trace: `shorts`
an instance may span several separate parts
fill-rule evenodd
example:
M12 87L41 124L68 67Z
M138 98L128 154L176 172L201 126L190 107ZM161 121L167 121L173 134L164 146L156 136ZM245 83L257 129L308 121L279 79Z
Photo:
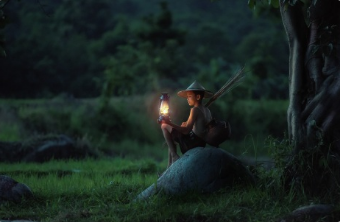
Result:
M183 134L178 131L174 129L172 129L171 136L173 140L179 144L182 154L183 154L189 150L196 147L204 147L206 146L206 142L202 139L199 137L192 131L188 134Z

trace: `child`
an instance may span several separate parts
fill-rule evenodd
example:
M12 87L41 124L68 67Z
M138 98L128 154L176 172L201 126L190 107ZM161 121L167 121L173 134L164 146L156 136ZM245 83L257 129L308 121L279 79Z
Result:
M179 159L175 142L179 144L182 154L191 149L195 147L205 147L206 143L205 138L207 131L206 125L211 121L212 117L209 109L202 104L203 98L209 98L214 94L206 89L196 81L195 81L185 90L180 91L176 94L179 96L187 99L189 106L193 106L190 111L190 114L187 121L182 123L181 126L174 124L166 119L162 121L161 127L163 134L168 146L169 152L168 167L177 160Z

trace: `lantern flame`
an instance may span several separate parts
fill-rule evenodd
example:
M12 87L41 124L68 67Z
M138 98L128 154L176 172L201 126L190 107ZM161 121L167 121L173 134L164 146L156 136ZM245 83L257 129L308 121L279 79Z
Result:
M169 106L167 102L163 101L162 102L160 108L160 114L163 115L168 115L169 111Z

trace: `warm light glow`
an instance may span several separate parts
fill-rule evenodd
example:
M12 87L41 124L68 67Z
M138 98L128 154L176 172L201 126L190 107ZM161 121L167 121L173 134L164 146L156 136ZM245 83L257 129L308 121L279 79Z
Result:
M160 114L163 115L168 115L169 111L169 106L167 102L166 101L162 101L160 107Z

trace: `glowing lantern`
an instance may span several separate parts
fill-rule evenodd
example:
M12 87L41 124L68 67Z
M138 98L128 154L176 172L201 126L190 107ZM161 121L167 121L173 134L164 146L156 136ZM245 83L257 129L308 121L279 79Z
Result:
M169 120L170 122L170 116L169 101L169 97L168 93L162 93L161 97L160 95L159 110L159 114L158 123L161 123L163 119L164 120Z

